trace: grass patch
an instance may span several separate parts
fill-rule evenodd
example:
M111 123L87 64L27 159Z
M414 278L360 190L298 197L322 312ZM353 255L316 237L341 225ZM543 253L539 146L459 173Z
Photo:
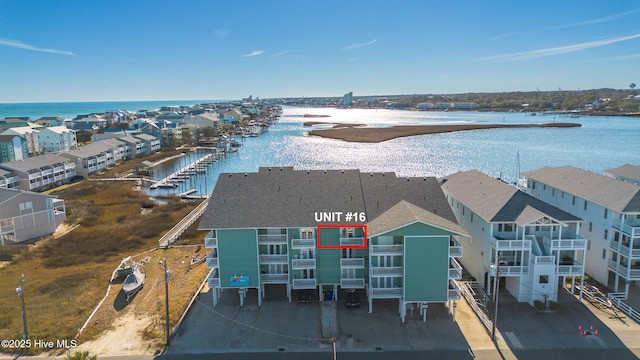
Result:
M66 201L67 223L80 225L77 229L57 239L51 238L38 242L28 254L18 256L14 261L0 269L0 339L18 339L22 337L21 303L15 292L21 274L25 275L24 289L29 337L52 341L59 339L72 339L105 294L112 272L124 257L140 253L149 249L157 248L159 238L196 206L198 202L186 202L177 198L169 200L167 205L153 205L145 193L133 190L129 182L85 181L53 193ZM160 278L161 272L157 265L160 258L167 255L170 268L177 275L170 285L171 322L175 325L196 285L202 281L206 273L206 267L202 264L196 269L184 268L195 250L188 248L181 250L157 251L145 269L148 284L133 300L140 303L139 311L154 314L155 304L164 301L163 287L152 285ZM112 312L93 321L81 338L85 341L97 336L109 328L117 313L111 300L102 305L100 312L104 308ZM193 229L188 232L201 238L192 241L202 243L203 235ZM143 214L141 208L151 206L152 210ZM0 348L0 352L10 350Z

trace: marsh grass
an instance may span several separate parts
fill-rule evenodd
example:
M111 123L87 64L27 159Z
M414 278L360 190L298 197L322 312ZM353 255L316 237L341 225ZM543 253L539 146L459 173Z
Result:
M113 271L124 257L158 247L159 238L198 204L171 198L167 205L155 205L145 214L141 211L144 206L149 206L149 197L142 192L133 190L129 182L105 182L86 181L53 194L65 200L68 223L80 225L77 229L59 238L49 238L31 246L31 251L27 254L19 256L11 263L0 269L0 339L18 339L22 337L21 302L15 291L21 274L25 275L24 292L27 313L27 320L30 337L52 341L60 339L72 339L104 295ZM176 322L190 295L181 293L183 288L193 294L194 283L202 282L204 270L200 269L190 273L181 269L181 275L188 274L173 291L171 301L174 310L171 314L171 322ZM112 318L107 317L91 325L83 335L83 339L91 339L110 327ZM155 281L158 277L154 270L156 266L149 266L148 281ZM169 251L156 256L175 256L174 263L187 255L173 254ZM164 295L154 293L147 301L156 302L155 296ZM189 233L197 236L201 233L190 229ZM149 311L153 306L142 307L141 311ZM0 348L0 352L8 350Z

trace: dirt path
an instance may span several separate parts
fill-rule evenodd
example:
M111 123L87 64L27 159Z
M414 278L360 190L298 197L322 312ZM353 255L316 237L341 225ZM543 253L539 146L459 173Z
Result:
M153 343L143 338L141 329L147 328L153 320L149 316L143 315L139 315L129 312L120 316L114 320L114 329L108 331L97 339L79 344L75 351L89 351L91 355L104 356L149 355L155 354L157 350Z

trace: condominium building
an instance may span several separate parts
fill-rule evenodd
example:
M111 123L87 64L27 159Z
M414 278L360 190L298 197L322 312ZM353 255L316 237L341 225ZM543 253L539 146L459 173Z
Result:
M430 303L446 303L451 306L459 297L459 289L453 280L461 278L461 268L456 259L463 255L458 238L467 234L457 223L435 178L399 178L392 173L362 173L357 170L295 170L291 168L260 168L258 172L241 174L221 174L199 226L199 230L208 230L204 244L211 251L207 258L207 266L213 269L208 281L213 291L213 301L216 305L222 289L238 289L241 306L248 291L256 290L259 304L264 296L272 287L285 288L289 302L297 290L316 290L319 299L324 299L323 294L330 293L333 300L339 299L338 289L365 289L368 297L369 312L373 312L374 299L397 299L403 322L408 307L419 306L425 311Z
M41 152L62 152L77 148L77 144L76 131L68 128L65 126L54 126L52 127L47 127L39 131L37 135L38 138L39 148Z
M519 183L522 189L533 196L551 204L585 220L585 224L582 228L580 234L587 239L586 274L617 292L628 294L629 287L633 282L637 285L640 278L640 185L569 166L563 167L547 167L523 173L523 177Z
M17 177L20 179L18 187L23 190L32 191L43 191L61 185L70 181L76 176L76 165L73 160L54 154L44 154L46 155L33 156L20 161L14 161L6 163L0 163L0 168L11 173L13 178Z
M504 286L518 301L533 304L535 300L540 302L557 301L558 286L571 281L573 291L576 277L583 279L586 243L579 233L581 219L529 195L506 183L475 170L452 174L441 179L441 186L458 222L472 237L462 239L464 254L461 260L466 270L483 284L488 293L492 293L497 271L500 278L504 278Z

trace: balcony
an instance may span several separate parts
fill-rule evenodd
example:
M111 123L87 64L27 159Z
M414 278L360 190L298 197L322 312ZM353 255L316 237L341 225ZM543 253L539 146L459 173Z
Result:
M218 250L214 249L207 255L206 259L206 263L208 268L218 268L219 266L219 264L217 255L217 251Z
M311 258L313 259L293 259L292 262L292 269L294 270L315 269L316 265L316 259Z
M365 262L364 258L341 258L340 261L340 265L341 269L363 269L365 266Z
M555 256L532 256L532 262L535 264L541 265L542 264L551 265L555 264Z
M272 283L270 284L281 283L288 283L288 274L261 274L260 277L261 283L267 284Z
M528 274L529 266L521 266L518 264L513 265L500 265L500 276L503 277L518 276ZM490 269L490 276L495 276L496 272L496 266L491 264Z
M288 264L288 255L286 254L260 254L260 264Z
M364 288L365 284L365 282L364 278L342 278L340 284L343 289L357 289Z
M462 277L462 268L458 261L452 258L450 259L449 276L448 278L451 280L460 280Z
M287 244L287 238L286 234L262 234L264 235L259 235L259 240L258 238L259 245L274 245L279 244L277 245Z
M316 243L315 239L311 238L312 239L292 239L292 243L291 245L292 249L299 249L314 248L316 247Z
M610 243L610 248L615 251L627 257L634 258L640 258L640 249L635 248L631 249L629 247L629 242L622 242L622 243L615 241L611 240Z
M293 289L315 289L317 286L316 279L293 279Z
M610 260L608 264L608 268L623 277L629 281L640 280L640 269L634 268L629 269L629 267L622 264L618 264L614 261Z
M210 288L219 287L220 285L220 279L218 275L219 274L214 274L214 276L208 278L208 285Z
M532 242L530 239L520 240L508 240L500 239L493 237L491 240L491 245L498 251L522 251L520 250L530 251Z
M460 298L460 289L456 283L454 281L450 280L449 282L449 286L447 300L459 300Z
M205 237L205 247L208 248L216 248L217 246L217 239L215 230L211 230Z
M619 230L624 233L633 237L640 236L640 222L632 220L627 220L623 223L621 219L613 219L612 227Z
M370 268L371 276L374 277L399 277L403 276L403 267L372 267Z
M403 294L403 288L399 287L400 288L371 288L371 294L372 298L401 298Z
M461 244L459 242L452 238L450 241L449 252L449 256L453 258L458 258L462 257L463 253L463 248Z
M545 244L550 244L551 251L560 250L586 250L586 240L582 238L574 239L551 240L545 236L544 241Z
M364 247L364 238L362 237L346 237L342 238L341 236L340 241L340 245L343 246L360 247Z
M377 256L390 255L394 255L399 256L403 255L403 245L398 244L396 245L371 245L370 247L371 255Z
M573 265L561 265L557 266L557 272L556 270L557 275L565 275L582 276L583 274L584 269L582 265L583 264L577 264Z
M0 228L0 234L7 234L12 233L14 232L14 228L13 224L8 224L10 225L1 225Z

